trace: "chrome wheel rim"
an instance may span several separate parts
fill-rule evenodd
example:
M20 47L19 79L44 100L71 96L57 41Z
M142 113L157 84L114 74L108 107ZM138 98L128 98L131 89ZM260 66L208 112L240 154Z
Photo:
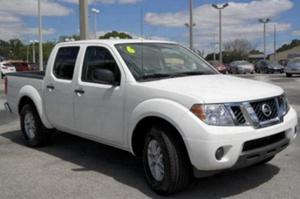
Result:
M24 119L24 124L25 132L28 137L28 138L33 139L35 137L36 129L35 121L32 113L26 113Z
M149 142L147 149L148 165L151 173L153 177L156 181L162 181L165 175L164 168L163 156L161 148L159 144L156 140L155 141L154 139Z

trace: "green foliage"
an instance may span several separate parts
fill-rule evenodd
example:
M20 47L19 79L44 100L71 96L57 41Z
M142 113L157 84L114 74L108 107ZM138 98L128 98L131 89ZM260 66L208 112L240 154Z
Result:
M32 60L32 49L33 45L31 44L24 44L21 40L17 39L12 39L8 41L0 40L0 56L2 56L7 59L20 60L27 60L27 54L30 63ZM55 44L52 42L47 42L43 44L43 51L44 61L47 61L52 49L53 48ZM38 44L35 44L36 60L37 62L39 54L38 49Z
M128 39L132 39L132 36L126 33L122 32L112 31L113 32L109 32L104 35L99 37L99 39L108 39L113 38Z
M295 39L290 42L292 43L282 45L277 51L278 52L280 52L288 50L300 45L300 40L296 39Z

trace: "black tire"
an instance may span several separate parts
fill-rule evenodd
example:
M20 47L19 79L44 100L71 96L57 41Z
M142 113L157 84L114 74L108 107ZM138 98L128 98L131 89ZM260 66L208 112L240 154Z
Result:
M170 131L170 128L162 127L153 127L148 133L146 137L143 152L143 164L145 175L147 182L152 189L157 193L163 195L169 195L181 191L186 188L189 184L191 176L191 165L185 148L181 142L176 139ZM163 177L161 181L156 180L153 176L150 169L148 162L148 145L152 140L156 140L160 147L163 157L164 173Z
M265 164L272 160L275 156L276 155L274 155L270 157L261 161L261 162L256 163L255 166L257 166Z
M286 73L286 77L292 77L292 74L288 73Z
M36 109L33 105L27 104L28 105L24 105L20 113L20 121L22 133L26 142L27 145L31 147L40 147L46 145L49 141L51 137L51 129L47 129L43 124L38 114ZM25 117L27 114L31 114L33 117L33 123L35 127L35 131L32 134L32 136L29 136L28 132L26 131L25 124Z
M1 79L3 79L4 78L4 74L2 72L1 74Z

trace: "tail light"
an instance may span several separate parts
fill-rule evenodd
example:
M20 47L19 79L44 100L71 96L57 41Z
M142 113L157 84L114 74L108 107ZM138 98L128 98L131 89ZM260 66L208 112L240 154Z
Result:
M6 96L8 92L8 79L6 76L4 79L4 92Z

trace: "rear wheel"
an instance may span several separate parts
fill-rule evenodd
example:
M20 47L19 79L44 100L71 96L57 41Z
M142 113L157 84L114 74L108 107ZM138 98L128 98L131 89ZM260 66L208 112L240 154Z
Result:
M288 73L286 73L286 77L292 77L292 74Z
M1 79L3 79L4 78L4 74L2 72L1 74Z
M167 195L181 191L189 185L191 175L190 168L191 168L189 159L186 151L184 147L176 138L172 136L171 132L166 128L159 128L153 127L148 133L146 137L143 152L143 165L146 179L151 188L156 192L160 194Z
M46 128L43 124L34 106L27 104L28 105L24 105L21 111L20 116L21 129L27 145L31 147L36 147L43 146L49 142L51 134L51 130Z

